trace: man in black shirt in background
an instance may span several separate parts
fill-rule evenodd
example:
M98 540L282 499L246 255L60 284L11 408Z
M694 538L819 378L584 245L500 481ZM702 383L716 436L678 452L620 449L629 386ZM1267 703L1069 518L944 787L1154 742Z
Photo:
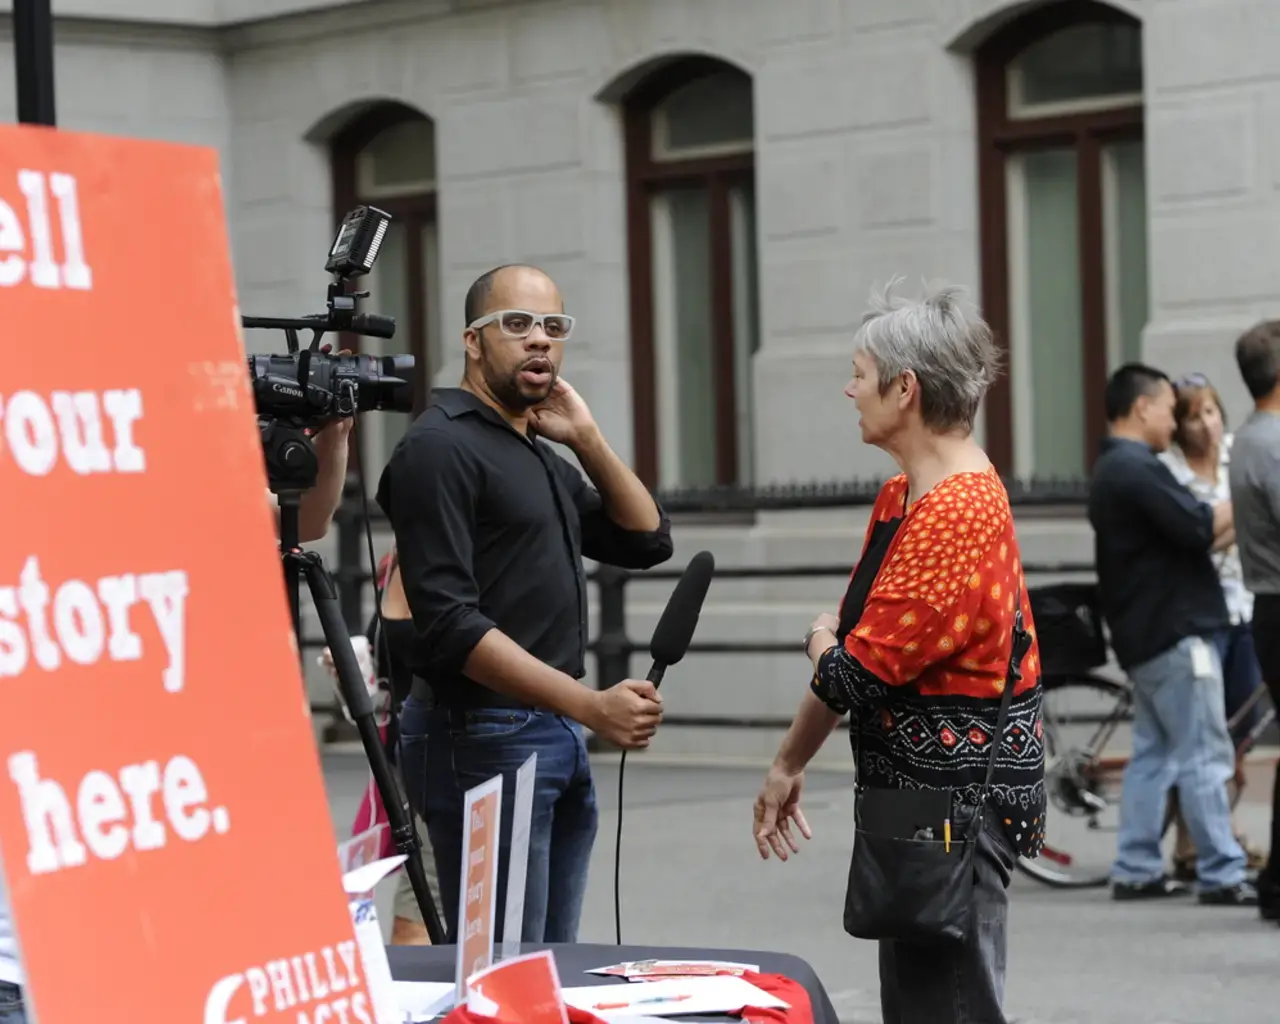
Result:
M501 938L516 771L532 752L538 754L522 934L525 942L575 942L598 813L582 726L623 748L645 748L661 720L660 696L649 682L628 680L601 692L584 685L588 619L583 557L637 570L665 562L672 554L669 523L644 485L608 446L583 399L557 374L574 325L551 278L533 267L500 266L477 280L466 297L466 369L461 388L434 390L433 403L400 440L382 476L377 498L394 529L416 640L411 663L417 677L400 719L401 761L409 795L424 819L434 848L449 941L456 941L465 791L499 774L504 778L495 937ZM545 443L562 442L574 452L591 482Z
M1117 859L1112 870L1113 894L1117 899L1170 896L1186 890L1164 874L1161 842L1169 788L1176 785L1183 814L1196 846L1199 901L1212 904L1257 905L1257 894L1245 878L1246 856L1233 834L1226 785L1233 774L1235 758L1225 719L1222 669L1211 637L1230 622L1211 552L1229 546L1233 539L1231 503L1211 507L1197 500L1156 456L1173 441L1175 393L1165 373L1136 363L1118 368L1108 382L1104 401L1111 432L1095 465L1089 502L1101 602L1116 656L1134 685L1133 751L1124 777Z

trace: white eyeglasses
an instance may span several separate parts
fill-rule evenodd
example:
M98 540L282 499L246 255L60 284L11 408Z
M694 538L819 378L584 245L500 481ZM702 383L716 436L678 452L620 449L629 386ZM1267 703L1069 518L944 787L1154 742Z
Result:
M570 337L576 319L569 315L561 313L537 314L521 310L502 310L487 315L474 321L468 325L470 329L477 330L496 322L505 336L522 340L526 338L536 327L541 326L547 338L553 341L564 341Z

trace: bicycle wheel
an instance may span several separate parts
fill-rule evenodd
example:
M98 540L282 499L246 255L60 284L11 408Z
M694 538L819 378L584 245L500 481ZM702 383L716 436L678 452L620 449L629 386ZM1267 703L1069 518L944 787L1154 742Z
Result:
M1128 757L1109 753L1116 731L1128 721L1131 705L1131 690L1128 684L1090 674L1044 679L1044 734L1046 767L1045 782L1048 799L1045 846L1037 859L1018 858L1019 871L1049 887L1070 889L1106 887L1115 850L1114 830L1118 826L1120 781Z

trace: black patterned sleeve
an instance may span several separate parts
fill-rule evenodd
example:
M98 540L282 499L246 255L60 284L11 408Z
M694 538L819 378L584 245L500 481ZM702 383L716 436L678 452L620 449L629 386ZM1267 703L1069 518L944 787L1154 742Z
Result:
M813 693L829 708L838 715L851 714L855 717L877 705L876 695L883 693L886 684L870 672L841 646L833 646L822 655L810 685Z

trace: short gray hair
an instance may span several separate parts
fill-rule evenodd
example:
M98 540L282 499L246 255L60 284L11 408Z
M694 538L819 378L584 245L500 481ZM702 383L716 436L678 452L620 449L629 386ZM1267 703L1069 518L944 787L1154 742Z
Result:
M971 429L981 400L1000 372L1000 355L991 330L975 309L962 301L963 290L955 286L925 284L924 294L918 299L906 299L893 295L901 277L872 292L869 308L855 337L855 350L867 353L875 362L882 395L893 379L910 369L919 381L922 419L927 427L942 432L960 428Z

